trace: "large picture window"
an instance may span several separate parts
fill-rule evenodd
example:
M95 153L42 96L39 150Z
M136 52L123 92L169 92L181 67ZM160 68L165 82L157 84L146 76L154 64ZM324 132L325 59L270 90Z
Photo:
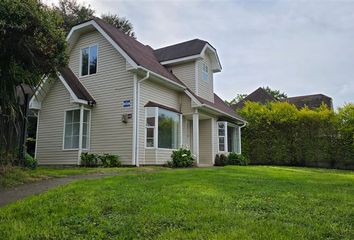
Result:
M180 142L180 114L172 111L166 110L162 108L152 107L146 107L146 147L155 147L169 149L178 149Z
M91 74L95 74L97 71L97 45L95 45L93 46L81 49L81 76L89 75Z
M80 125L80 110L78 109L76 110L72 110L66 111L65 116L64 137L64 149L78 149L79 147ZM88 148L89 124L89 115L90 111L88 110L84 110L83 121L82 147L83 149L87 149Z

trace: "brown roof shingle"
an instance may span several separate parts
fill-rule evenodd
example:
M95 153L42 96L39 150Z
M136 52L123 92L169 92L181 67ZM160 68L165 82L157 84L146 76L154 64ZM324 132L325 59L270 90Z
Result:
M66 82L72 90L76 96L80 99L88 101L90 103L95 104L96 102L94 99L76 76L71 70L71 69L67 67L60 69L60 73Z
M107 23L99 18L94 18L93 20L109 35L111 39L121 47L136 64L145 68L153 72L171 80L183 86L185 86L183 82L182 82L168 70L168 69L161 65L154 54L153 50L151 47L144 45L135 39L127 35L113 26Z
M154 50L154 53L159 62L160 62L181 58L196 55L201 53L204 47L208 42L198 39L188 41L169 46Z
M242 100L237 103L232 105L232 108L235 109L242 109L247 101L256 102L263 104L266 104L267 102L276 101L276 99L261 87L258 88L258 89L248 95Z

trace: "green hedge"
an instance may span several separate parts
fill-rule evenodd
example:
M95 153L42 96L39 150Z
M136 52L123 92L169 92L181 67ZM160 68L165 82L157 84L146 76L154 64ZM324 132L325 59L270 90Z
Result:
M285 102L276 102L263 105L251 102L247 102L245 106L239 113L248 121L248 125L242 130L242 146L243 152L248 158L251 164L282 165L305 166L348 169L354 169L354 104L348 104L334 112L323 106L317 109L313 110L306 108L299 110L294 106Z

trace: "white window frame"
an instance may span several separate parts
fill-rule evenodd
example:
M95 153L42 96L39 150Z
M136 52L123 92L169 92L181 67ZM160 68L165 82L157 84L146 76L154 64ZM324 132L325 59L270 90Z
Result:
M228 138L227 131L227 124L229 124L225 121L217 121L217 132L218 146L217 144L218 148L218 152L221 153L227 153L228 151L228 145L227 136ZM219 124L223 124L224 126L224 136L219 136ZM220 137L224 137L224 151L220 151Z
M145 129L145 133L144 140L145 144L144 144L146 149L156 149L157 147L157 142L159 141L155 140L158 138L158 108L156 107L145 107L145 115L144 119L145 123L144 122ZM151 127L148 127L146 123L147 115L148 108L149 109L153 109L154 113L155 121L155 126ZM147 129L149 128L153 128L154 130L153 147L147 146Z
M74 108L66 109L64 111L63 130L62 147L63 152L64 151L76 151L80 149L78 148L65 148L65 139L66 121L66 115L68 111L72 111L79 110L81 109L78 107ZM91 110L92 109L86 108L83 109L89 111L87 131L87 137L86 148L82 148L82 150L88 151L90 149L91 131Z
M145 134L144 139L144 145L146 149L168 150L175 150L178 148L159 148L158 145L158 114L159 107L145 107L144 125L145 131L144 129ZM154 109L155 117L155 126L153 127L147 127L146 123L147 113L147 109ZM151 147L147 146L147 129L150 128L154 128L154 134L153 147ZM181 147L182 141L182 115L181 113L173 112L179 115L179 133L177 133L177 137L181 138L179 140L178 147ZM174 112L163 108L160 108L167 111Z
M206 82L210 81L209 80L209 68L207 64L203 62L202 65L202 80ZM205 77L206 75L206 79Z
M80 60L80 64L79 68L80 78L81 78L94 75L98 73L98 64L99 56L98 58L99 51L99 47L97 43L96 43L94 44L93 44L83 47L80 48L80 54L79 58ZM90 74L90 48L96 46L97 50L97 58L96 69L96 73ZM82 75L82 50L88 48L89 48L89 52L88 57L89 61L88 62L88 74L86 75Z

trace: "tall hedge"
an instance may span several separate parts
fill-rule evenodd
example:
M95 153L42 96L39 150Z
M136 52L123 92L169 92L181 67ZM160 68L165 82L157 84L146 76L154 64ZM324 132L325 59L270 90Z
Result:
M285 102L274 102L263 105L252 102L247 102L240 113L248 122L242 133L242 146L243 152L250 160L250 164L305 166L348 169L354 169L354 104L348 104L339 109L335 112L323 106L317 109L313 110L306 108L298 110L295 106Z

